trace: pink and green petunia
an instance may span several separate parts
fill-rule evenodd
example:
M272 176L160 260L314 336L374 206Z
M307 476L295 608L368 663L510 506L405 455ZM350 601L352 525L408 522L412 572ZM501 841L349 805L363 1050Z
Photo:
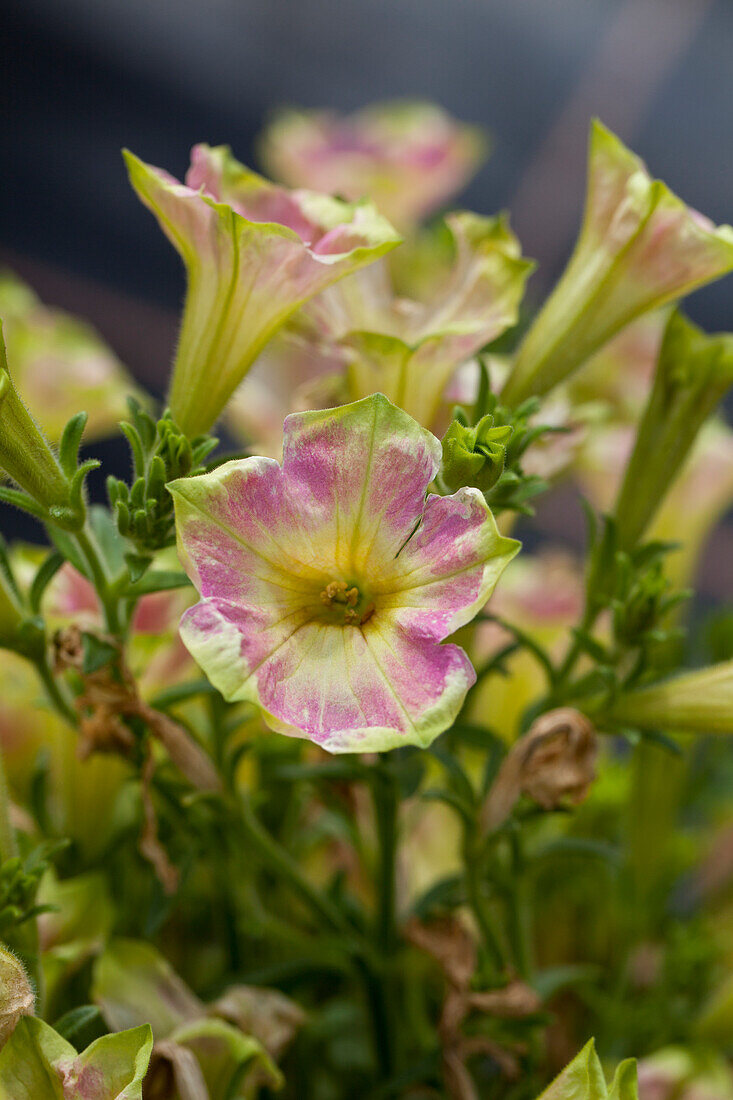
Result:
M337 409L293 414L285 422L282 465L262 456L232 461L203 476L172 482L180 556L202 600L182 616L181 637L211 681L228 700L258 703L269 726L280 733L307 738L331 752L381 751L404 745L428 745L453 722L476 675L466 655L456 644L440 644L481 609L520 544L501 536L480 491L466 488L447 498L426 493L439 468L441 449L438 440L380 394Z
M170 408L181 429L191 435L210 430L262 348L299 306L341 277L378 258L400 241L399 235L369 202L350 204L314 192L285 190L249 170L235 160L227 147L195 146L185 184L125 153L131 182L185 262L188 280L186 302L169 395Z

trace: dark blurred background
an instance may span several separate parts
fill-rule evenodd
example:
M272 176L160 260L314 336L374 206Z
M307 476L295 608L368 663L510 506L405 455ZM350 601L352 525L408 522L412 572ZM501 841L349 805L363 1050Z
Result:
M459 118L484 125L494 137L494 153L461 201L486 214L507 207L527 254L541 261L530 290L536 301L561 266L573 242L582 203L588 121L594 113L621 135L682 198L718 222L733 221L733 2L727 0L207 0L3 0L1 65L6 123L0 211L0 260L29 280L46 301L88 316L132 370L153 391L163 388L184 284L178 257L128 187L119 149L124 146L181 176L194 141L228 142L241 160L252 163L254 139L268 112L282 103L350 109L387 97L418 97L436 100ZM698 293L689 303L689 313L708 329L732 328L733 278Z

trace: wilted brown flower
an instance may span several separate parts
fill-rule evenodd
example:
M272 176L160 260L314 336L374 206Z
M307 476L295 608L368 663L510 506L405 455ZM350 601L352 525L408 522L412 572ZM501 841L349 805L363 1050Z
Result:
M466 927L453 915L425 923L412 919L405 928L405 937L413 944L434 958L442 970L447 982L447 989L438 1026L443 1058L443 1074L447 1093L451 1100L478 1100L478 1095L471 1075L466 1066L467 1059L478 1053L489 1054L507 1078L515 1078L520 1071L516 1055L521 1052L519 1047L509 1050L484 1035L466 1036L461 1029L466 1018L473 1010L502 1018L522 1018L539 1011L542 1004L538 994L521 980L512 979L502 988L486 991L472 991L470 985L477 963L476 946Z
M573 708L558 708L543 715L535 721L529 731L513 746L503 762L483 809L482 818L484 828L490 830L499 826L506 818L520 795L525 794L545 809L553 809L566 799L576 804L584 799L595 777L595 761L597 753L597 738L593 726L585 716Z

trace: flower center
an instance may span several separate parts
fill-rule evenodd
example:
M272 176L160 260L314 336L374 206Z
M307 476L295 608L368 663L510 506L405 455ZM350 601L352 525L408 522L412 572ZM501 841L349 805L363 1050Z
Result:
M324 606L324 617L326 621L358 626L366 622L374 612L375 606L373 601L367 598L356 585L351 585L343 581L330 581L320 593L321 602Z

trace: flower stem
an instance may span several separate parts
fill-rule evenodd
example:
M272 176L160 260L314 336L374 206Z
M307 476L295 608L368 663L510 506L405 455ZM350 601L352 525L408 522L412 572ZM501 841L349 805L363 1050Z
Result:
M19 853L14 830L10 816L10 798L3 758L0 751L0 862L17 857Z
M308 882L301 872L297 864L288 853L262 825L255 815L247 798L243 795L238 802L239 812L238 816L240 825L246 837L263 858L264 865L284 879L309 907L316 914L334 930L351 936L353 931L338 909L324 896Z
M480 871L481 863L474 838L467 828L464 840L463 854L464 860L464 879L467 898L477 923L482 941L499 973L504 969L504 953L498 936L495 930L482 889L482 884Z
M77 716L71 701L54 676L45 654L35 664L38 674L43 684L50 702L55 710L64 721L74 728L78 726Z
M365 973L367 995L372 1016L376 1057L383 1080L392 1076L395 1068L395 1056L398 1031L395 1020L396 994L393 961L397 943L396 914L396 874L398 795L395 781L386 762L380 759L371 770L371 786L379 848L379 861L377 878L375 936L377 948L382 958L381 974L372 972Z
M75 535L77 545L90 571L92 581L102 604L107 629L113 636L119 636L123 633L119 615L118 600L111 588L110 580L105 566L104 559L93 532L88 525Z

